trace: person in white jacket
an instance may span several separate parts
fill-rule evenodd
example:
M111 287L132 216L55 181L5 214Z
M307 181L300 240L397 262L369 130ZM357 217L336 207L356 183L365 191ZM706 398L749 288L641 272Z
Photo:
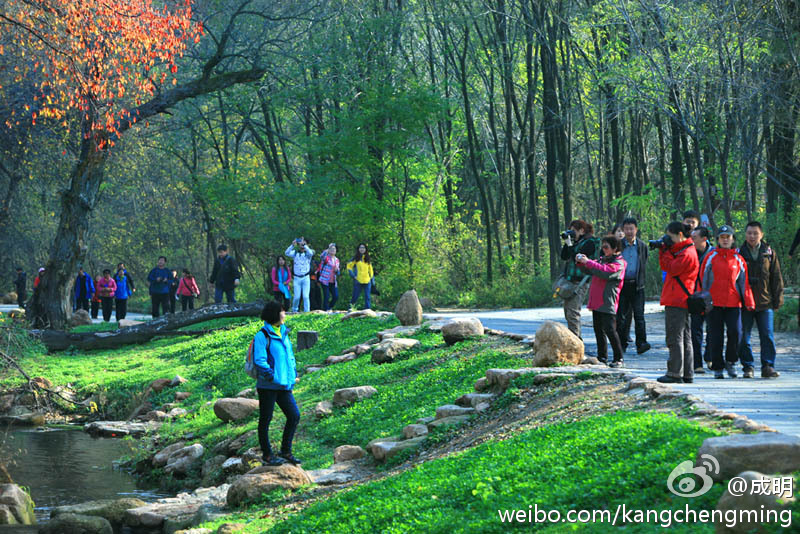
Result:
M299 302L302 295L304 312L310 312L310 273L312 266L311 262L315 252L308 245L303 237L294 240L286 250L285 255L293 259L293 289L292 312L297 312L299 307Z

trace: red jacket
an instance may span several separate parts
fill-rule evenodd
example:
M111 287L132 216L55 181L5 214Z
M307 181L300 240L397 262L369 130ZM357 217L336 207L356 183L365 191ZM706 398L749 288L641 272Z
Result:
M113 297L116 291L117 287L115 280L109 277L107 281L105 278L101 278L96 281L97 294L101 297Z
M748 279L746 261L733 249L728 249L717 247L709 253L704 263L704 269L702 275L702 287L710 292L714 307L729 307L733 308L744 307L749 310L755 310L755 303L753 295Z
M659 259L661 270L667 272L661 295L660 304L666 306L677 307L687 309L688 294L681 287L675 277L679 278L690 293L695 286L699 268L699 262L696 249L690 238L674 244L667 250L660 249L659 254Z
M181 296L192 296L199 295L200 292L194 277L187 277L185 276L180 279L179 285L177 289L177 294Z

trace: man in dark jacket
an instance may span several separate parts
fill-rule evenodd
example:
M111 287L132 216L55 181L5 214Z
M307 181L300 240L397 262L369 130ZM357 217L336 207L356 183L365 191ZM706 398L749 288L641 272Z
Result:
M782 306L784 286L779 261L775 251L763 241L763 230L760 222L752 221L745 227L746 242L737 250L747 264L748 278L755 302L755 311L742 310L743 339L739 351L739 356L743 366L743 378L752 378L754 374L754 357L750 341L751 331L754 321L758 327L761 349L761 378L775 378L780 375L775 370L776 349L773 328L773 312Z
M90 275L84 272L83 268L79 266L79 270L76 278L74 290L75 294L75 310L81 309L89 311L89 299L91 299L95 291L94 283Z
M618 334L622 343L623 351L626 350L632 319L635 325L635 333L637 353L642 354L651 348L646 338L646 325L644 315L646 273L648 254L648 248L646 242L637 238L638 226L636 219L631 217L623 220L622 227L625 234L622 253L627 265L624 275L624 282L620 296L617 321L618 329Z
M561 235L564 242L561 252L561 259L566 261L563 277L577 286L575 293L569 298L565 298L563 303L565 317L569 330L582 339L580 313L584 297L587 292L589 276L584 274L578 267L575 260L577 254L584 254L590 259L596 259L599 253L599 249L593 236L593 226L589 223L582 220L574 220L570 223L568 231Z
M224 294L228 303L235 303L235 288L240 284L240 272L236 260L228 255L228 250L226 245L222 244L217 247L218 255L218 259L215 263L209 282L215 285L215 303L221 303Z
M16 274L17 276L14 282L15 289L17 294L17 303L20 308L24 308L25 303L27 296L27 281L26 274L21 267L16 267Z
M710 358L703 349L705 315L692 313L690 315L691 329L695 374L705 374L704 361L710 363ZM699 226L692 230L691 237L698 257L700 268L699 272L702 272L702 265L709 252L714 248L709 241L710 234L707 228ZM689 289L693 292L701 291L700 276L698 276L696 286Z
M171 276L171 271L165 267L167 259L164 255L158 258L157 266L152 269L149 274L147 279L150 285L149 290L152 306L152 314L153 318L159 317L160 313L166 314L169 310L169 288Z

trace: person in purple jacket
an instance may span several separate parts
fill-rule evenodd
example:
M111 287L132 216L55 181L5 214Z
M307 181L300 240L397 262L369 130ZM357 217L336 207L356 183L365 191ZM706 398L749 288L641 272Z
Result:
M624 275L626 263L621 254L621 243L615 236L605 236L601 242L601 257L599 261L590 260L585 254L576 254L576 263L580 270L592 276L591 285L589 291L589 301L587 307L593 312L593 326L597 342L598 354L597 358L603 363L607 362L607 338L611 345L613 353L613 360L608 366L613 367L623 367L623 353L622 346L616 326L616 316L619 304L620 293L624 282Z

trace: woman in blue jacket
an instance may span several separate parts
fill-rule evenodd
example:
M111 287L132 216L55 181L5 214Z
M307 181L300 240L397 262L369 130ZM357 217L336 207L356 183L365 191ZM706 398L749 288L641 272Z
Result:
M276 466L289 462L295 465L300 465L301 461L293 456L291 450L293 437L300 419L300 413L292 393L296 378L296 365L291 343L288 336L288 328L284 325L285 313L281 304L276 301L269 301L262 310L261 317L265 325L255 336L253 346L253 360L258 369L257 390L259 398L259 412L258 435L265 465ZM276 401L286 418L280 451L277 456L273 454L268 434Z

